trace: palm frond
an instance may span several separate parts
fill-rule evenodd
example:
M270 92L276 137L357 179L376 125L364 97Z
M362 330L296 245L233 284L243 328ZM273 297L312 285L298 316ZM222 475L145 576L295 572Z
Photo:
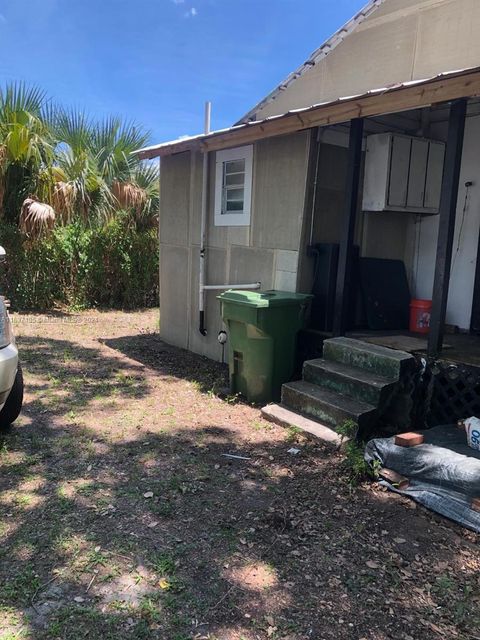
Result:
M91 121L84 112L74 109L53 108L49 110L49 117L53 134L57 143L61 148L68 147L74 151L81 151L90 148L92 143L93 127Z
M112 183L111 188L119 209L132 212L137 226L142 228L154 226L158 219L159 193L159 171L157 163L141 163L134 168L130 173L127 179L123 181L117 180Z
M7 85L4 89L0 89L0 122L3 122L5 117L14 112L27 112L40 118L46 103L46 93L38 87L29 87L24 83L12 83Z
M20 230L31 239L37 239L51 231L55 224L55 213L53 208L48 204L39 202L31 197L24 200L21 209L19 223Z

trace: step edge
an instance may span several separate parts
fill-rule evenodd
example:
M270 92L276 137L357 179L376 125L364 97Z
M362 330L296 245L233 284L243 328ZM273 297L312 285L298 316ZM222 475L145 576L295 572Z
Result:
M286 428L294 426L309 434L314 436L320 440L325 444L338 450L342 450L350 439L342 436L329 426L320 422L312 417L292 409L281 403L276 403L267 405L261 408L261 414L263 418L282 427Z
M361 351L362 349L376 353L376 355L382 356L386 358L391 358L398 362L402 362L405 360L415 358L412 354L402 350L398 350L351 338L345 337L341 337L339 338L331 338L324 341L324 347L333 346L337 345L347 347Z
M310 395L315 397L315 393L309 393L305 390L299 389L298 386L308 385L309 387L313 387L313 391L317 390L328 396L329 395L333 396L333 398L348 398L352 403L356 403L358 405L359 413L369 413L377 410L377 407L369 403L357 399L351 396L345 394L341 394L316 384L303 380L286 383L282 386L304 395ZM328 401L328 398L323 398L319 397L318 401L347 412L344 408Z
M320 358L309 360L304 362L303 367L303 372L307 368L329 368L331 365L338 366L340 370L343 367L347 371L332 371L335 375L343 376L348 379L357 380L358 382L375 386L376 384L386 386L398 383L398 378L391 378L377 374L370 370L350 365L341 362ZM356 372L362 372L367 378L371 375L372 380L359 380L354 377ZM352 375L348 375L351 370ZM376 381L372 379L376 377Z

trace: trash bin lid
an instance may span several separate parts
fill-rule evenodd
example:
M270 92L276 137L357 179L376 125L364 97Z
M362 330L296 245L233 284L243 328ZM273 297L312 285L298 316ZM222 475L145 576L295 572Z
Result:
M262 291L240 290L230 289L217 296L220 300L258 308L262 308L279 306L300 305L311 299L314 296L307 294L302 294L283 291Z

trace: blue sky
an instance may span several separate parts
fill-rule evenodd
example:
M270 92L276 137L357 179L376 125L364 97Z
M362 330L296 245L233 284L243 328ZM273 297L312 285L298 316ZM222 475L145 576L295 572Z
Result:
M113 114L141 123L152 132L152 143L200 132L203 127L203 104L209 98L213 103L212 126L218 128L229 126L245 113L363 5L365 0L0 0L0 77L5 81L21 80L41 86L54 99L67 105L78 107L99 118Z

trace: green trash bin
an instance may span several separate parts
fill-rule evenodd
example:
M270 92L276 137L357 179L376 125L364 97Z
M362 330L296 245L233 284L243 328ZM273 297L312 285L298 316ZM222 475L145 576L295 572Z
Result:
M280 398L281 385L291 379L295 366L296 342L297 332L304 327L310 300L314 296L280 291L266 291L228 290L218 296L222 307L222 318L228 329L228 340L230 383L232 392L242 394L249 402L266 403Z

